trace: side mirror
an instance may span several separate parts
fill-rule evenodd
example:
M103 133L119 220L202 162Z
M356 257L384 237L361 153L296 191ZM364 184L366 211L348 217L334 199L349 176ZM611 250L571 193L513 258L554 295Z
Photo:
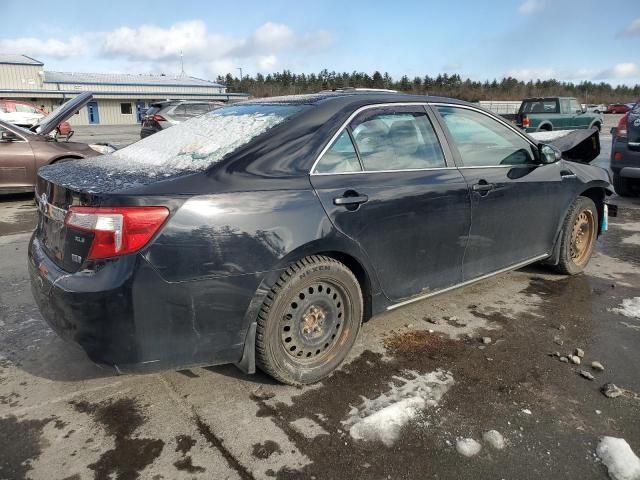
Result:
M551 145L547 144L539 144L539 154L540 160L542 164L551 164L556 162L562 159L562 152L557 148Z
M12 142L19 139L18 138L18 137L14 132L6 130L2 131L0 137L0 141L5 142Z

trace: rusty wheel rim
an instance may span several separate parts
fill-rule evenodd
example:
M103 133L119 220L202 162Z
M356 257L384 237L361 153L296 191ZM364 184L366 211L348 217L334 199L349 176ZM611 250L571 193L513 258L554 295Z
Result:
M281 344L289 356L300 362L315 362L326 356L330 356L345 332L344 323L350 309L350 300L344 289L336 283L325 281L317 281L302 288L290 301L286 312L281 321L280 330Z
M570 255L573 262L579 266L583 266L589 259L594 242L596 229L594 216L592 211L584 209L580 211L575 220L572 230L570 246Z

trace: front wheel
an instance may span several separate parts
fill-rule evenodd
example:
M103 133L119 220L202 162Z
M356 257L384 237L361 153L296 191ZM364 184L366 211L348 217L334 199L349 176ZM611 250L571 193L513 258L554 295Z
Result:
M590 198L579 196L570 207L565 218L560 238L560 250L559 263L555 266L556 270L563 274L574 275L582 272L588 263L592 255L597 237L599 217L595 203Z
M361 325L363 308L362 294L357 279L346 266L334 259L324 256L312 255L290 265L280 277L267 296L258 315L256 343L256 362L260 369L283 383L294 385L314 383L326 377L341 364L351 349L356 339Z

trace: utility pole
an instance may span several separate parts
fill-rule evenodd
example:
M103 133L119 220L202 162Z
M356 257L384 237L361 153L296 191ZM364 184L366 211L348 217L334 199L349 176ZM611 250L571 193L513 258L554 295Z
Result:
M243 71L242 67L237 67L237 71L238 69L240 73L240 81L242 81L243 77Z
M186 76L185 69L184 71L183 53L181 49L180 56L181 68L181 72L180 76L182 77Z

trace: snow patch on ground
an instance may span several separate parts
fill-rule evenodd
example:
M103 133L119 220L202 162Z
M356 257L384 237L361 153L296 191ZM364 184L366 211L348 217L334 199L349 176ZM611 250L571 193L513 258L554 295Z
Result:
M390 390L373 399L362 398L362 403L358 406L351 409L348 419L343 422L349 429L351 437L357 440L374 441L379 441L388 447L392 446L399 437L402 428L417 416L421 409L436 406L442 397L454 383L454 379L449 372L439 370L423 374L413 371L407 371L401 376L394 376L390 385Z
M502 435L496 430L491 430L483 433L483 440L491 446L497 450L501 450L505 448L505 441Z
M471 457L477 455L480 451L482 447L480 443L475 440L471 438L464 438L458 440L456 444L456 449L458 453L466 457Z
M640 480L640 460L634 453L629 445L624 439L605 436L601 440L596 450L596 453L608 470L608 474L612 480Z
M624 299L620 307L612 309L612 311L631 318L635 318L640 319L640 297L635 297L630 299Z
M554 131L543 131L530 133L529 135L539 142L548 142L565 136L573 132L573 130L556 130Z

